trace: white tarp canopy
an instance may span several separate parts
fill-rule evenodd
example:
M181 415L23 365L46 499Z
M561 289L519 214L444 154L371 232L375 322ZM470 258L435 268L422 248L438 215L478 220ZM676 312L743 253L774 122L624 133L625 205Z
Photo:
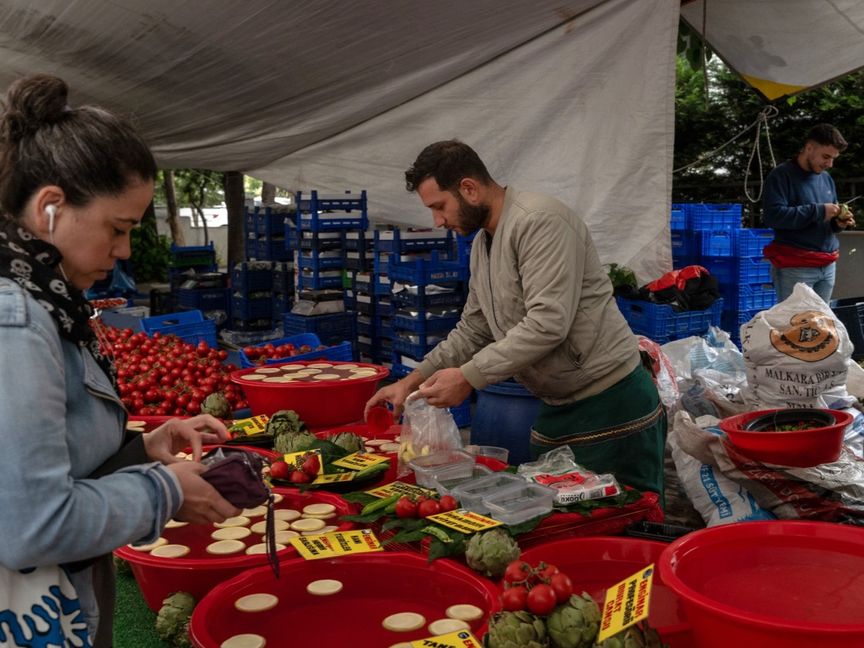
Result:
M590 225L604 260L628 264L647 279L670 267L668 224L674 119L674 62L679 6L669 0L490 0L419 2L380 0L376 2L247 0L230 2L217 0L5 0L0 5L0 90L22 74L38 71L56 73L70 83L73 103L96 103L134 116L163 166L238 170L287 188L328 192L367 189L372 219L429 226L430 215L404 187L403 173L424 144L456 136L476 148L500 183L551 193L575 207Z
M767 99L774 99L799 92L856 71L864 66L864 1L855 0L686 0L682 3L681 15L698 33L704 33L713 50L746 81Z

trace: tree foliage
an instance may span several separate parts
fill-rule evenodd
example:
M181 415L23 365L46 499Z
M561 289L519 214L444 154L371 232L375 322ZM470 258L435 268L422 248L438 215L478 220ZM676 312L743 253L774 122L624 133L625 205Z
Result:
M689 47L695 33L684 25L681 31L690 35L679 40L675 105L676 109L673 187L673 202L694 201L740 202L749 206L752 214L757 215L760 207L749 202L744 189L749 164L750 195L755 197L759 193L760 165L754 146L757 130L754 125L763 110L772 105L778 113L768 120L768 132L776 163L791 158L799 151L806 133L812 125L823 122L834 124L849 142L849 147L840 157L831 173L837 183L840 199L847 198L864 187L860 178L864 149L864 72L853 73L818 88L811 89L793 97L768 102L742 80L716 57L711 58L705 71L693 63L702 61ZM762 177L771 171L772 165L768 136L763 127L758 138ZM747 132L710 157L705 157L743 131ZM704 74L708 75L708 94L706 103ZM679 169L699 160L692 168Z

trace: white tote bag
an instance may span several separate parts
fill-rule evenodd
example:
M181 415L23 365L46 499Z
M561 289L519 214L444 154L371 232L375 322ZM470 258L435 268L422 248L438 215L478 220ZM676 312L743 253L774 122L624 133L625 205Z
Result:
M0 647L31 647L87 648L91 646L86 622L75 590L63 569L58 566L40 567L26 573L0 566Z

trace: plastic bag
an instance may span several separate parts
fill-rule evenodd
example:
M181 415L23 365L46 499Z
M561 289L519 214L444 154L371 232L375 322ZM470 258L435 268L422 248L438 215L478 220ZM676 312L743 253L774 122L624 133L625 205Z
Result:
M447 408L440 408L429 405L425 398L417 396L415 391L406 401L398 457L397 476L401 477L412 472L408 462L416 456L423 456L444 450L462 449L461 436L451 413Z
M646 352L651 358L651 371L653 379L662 403L668 410L672 410L677 406L680 395L673 367L670 360L663 352L660 346L655 342L644 336L638 336L638 342L640 350Z
M534 482L556 490L555 504L565 506L574 502L613 496L622 491L613 474L596 474L575 462L575 456L569 446L561 446L539 456L537 461L520 464L517 470L518 474Z

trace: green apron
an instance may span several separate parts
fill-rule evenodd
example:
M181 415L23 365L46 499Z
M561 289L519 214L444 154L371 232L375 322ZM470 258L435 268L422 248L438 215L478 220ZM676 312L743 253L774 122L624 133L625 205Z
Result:
M574 453L577 463L599 474L612 473L622 485L658 493L662 504L664 493L664 454L667 423L665 412L652 378L641 365L625 378L601 393L567 405L553 406L542 402L531 433L531 452L533 457L562 445L569 445Z

